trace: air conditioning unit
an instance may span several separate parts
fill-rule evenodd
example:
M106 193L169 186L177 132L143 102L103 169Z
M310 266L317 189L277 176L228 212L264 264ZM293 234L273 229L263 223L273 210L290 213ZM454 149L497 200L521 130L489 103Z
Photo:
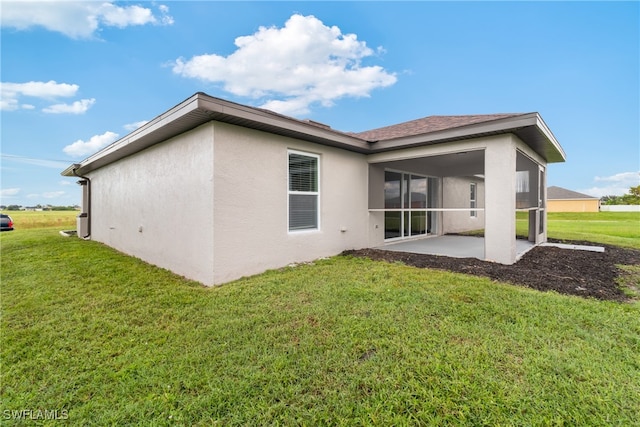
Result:
M89 220L88 213L82 213L77 216L77 233L78 237L83 238L88 235L89 228L88 227L89 223L88 222Z

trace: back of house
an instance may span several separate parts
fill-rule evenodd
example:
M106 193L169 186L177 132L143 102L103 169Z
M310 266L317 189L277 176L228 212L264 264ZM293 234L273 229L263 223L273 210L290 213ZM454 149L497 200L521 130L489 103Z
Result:
M79 237L97 241L210 286L272 269L338 254L343 251L472 230L484 230L485 245L483 259L509 264L516 262L515 211L522 210L529 214L529 239L534 245L546 240L546 163L564 161L566 155L538 113L461 116L433 116L359 133L344 133L317 122L301 120L197 93L140 128L79 163L68 166L62 175L78 177L83 190L82 212L78 218Z

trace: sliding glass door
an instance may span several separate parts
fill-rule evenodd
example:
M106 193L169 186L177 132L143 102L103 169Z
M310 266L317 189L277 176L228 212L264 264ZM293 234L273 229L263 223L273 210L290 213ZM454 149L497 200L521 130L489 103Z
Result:
M434 206L429 206L429 184L435 185L436 179L409 173L393 171L385 171L385 184L384 188L385 204L385 239L391 239L431 234L433 212L427 212L426 209Z
M392 211L385 210L385 239L389 239L402 237L402 204L403 200L402 195L402 184L403 174L401 173L389 171L385 171L385 184L384 188L385 200L385 209L395 209Z

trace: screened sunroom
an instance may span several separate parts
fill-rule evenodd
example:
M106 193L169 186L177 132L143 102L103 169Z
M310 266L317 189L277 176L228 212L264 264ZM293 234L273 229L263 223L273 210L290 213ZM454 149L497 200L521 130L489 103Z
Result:
M369 213L374 223L373 232L380 248L394 249L454 256L469 256L505 263L513 263L529 249L546 238L544 179L546 164L513 135L497 135L492 137L472 139L447 146L429 146L371 156L369 170ZM477 236L473 241L467 236ZM376 229L376 224L384 224Z

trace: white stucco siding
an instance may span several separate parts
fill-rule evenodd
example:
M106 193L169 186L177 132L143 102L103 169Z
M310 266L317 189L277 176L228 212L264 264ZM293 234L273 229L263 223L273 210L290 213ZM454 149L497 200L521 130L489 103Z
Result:
M92 239L102 242L121 251L206 284L213 284L213 124L205 124L193 130L90 173L92 184Z
M443 188L442 192L443 202L443 207L451 209L470 209L471 195L470 187L472 182L476 184L476 208L484 208L484 179L477 177L444 177L442 182ZM442 234L464 232L484 228L484 210L476 210L476 216L471 216L471 211L445 211L442 215L443 225Z
M366 247L368 242L368 217L367 206L368 184L368 165L364 155L222 123L215 123L214 166L215 171L214 194L214 235L215 257L214 261L215 283L221 283L298 262L303 262L337 254L346 249ZM319 155L320 169L320 229L312 231L288 232L288 149Z
M495 142L488 145L485 151L485 259L505 264L513 264L516 260L515 224L516 192L516 142L518 138L512 135L502 135L495 138Z

